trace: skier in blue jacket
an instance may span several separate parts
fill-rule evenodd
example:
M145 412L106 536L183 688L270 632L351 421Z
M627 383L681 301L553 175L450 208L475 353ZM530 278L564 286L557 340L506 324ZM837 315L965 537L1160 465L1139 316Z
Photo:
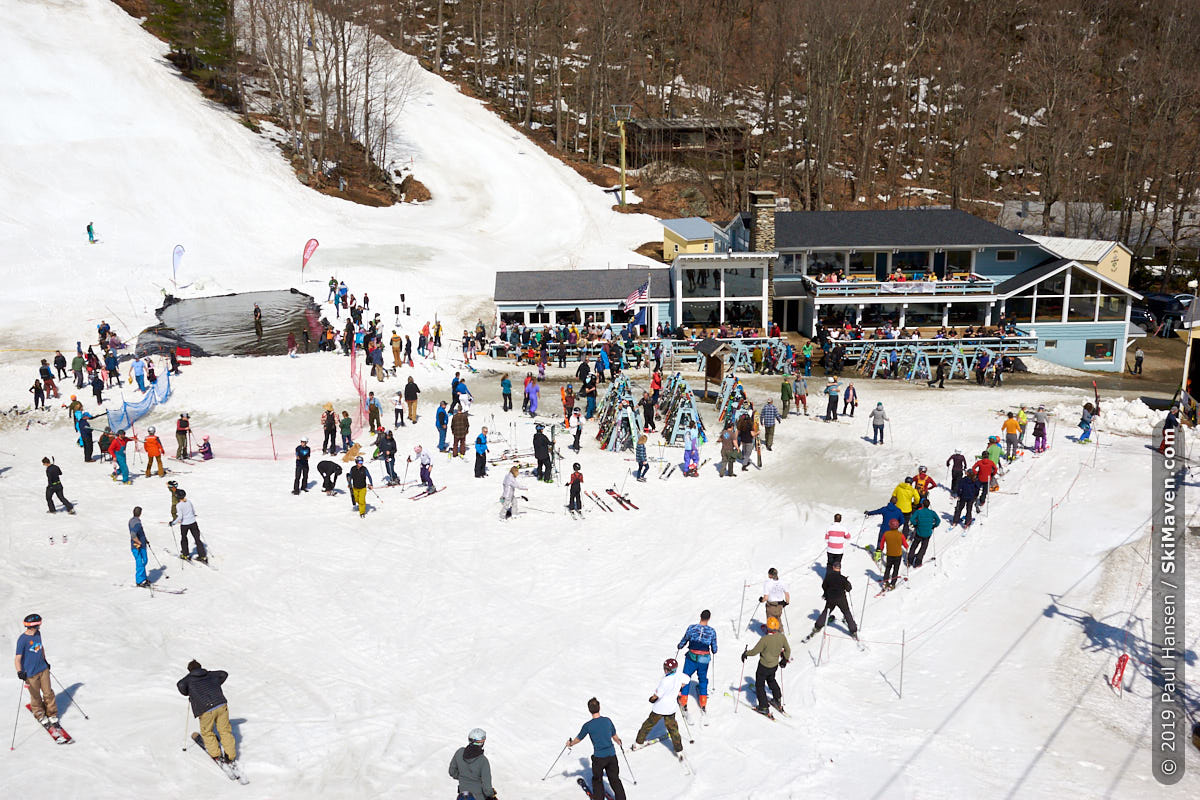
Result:
M678 703L685 713L690 690L690 677L694 672L698 677L698 703L702 713L706 713L706 707L708 699L708 670L711 659L718 649L716 630L708 624L712 613L706 609L700 614L700 622L688 626L676 649L688 648L684 660L683 673L689 679L681 686Z
M889 530L891 520L897 520L902 526L905 521L904 514L899 508L896 503L897 498L893 495L886 505L877 509L864 511L864 515L869 516L881 515L881 521L878 539L876 549L877 554L882 552L884 534Z
M435 426L439 434L438 451L445 452L447 448L446 438L449 422L449 415L446 401L441 401L435 415Z

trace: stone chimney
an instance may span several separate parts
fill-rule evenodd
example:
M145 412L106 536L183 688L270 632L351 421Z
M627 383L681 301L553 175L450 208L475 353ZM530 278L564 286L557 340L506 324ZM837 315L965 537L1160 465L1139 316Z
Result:
M753 190L749 191L752 218L750 242L750 250L756 252L769 252L775 250L775 222L774 218L776 207L774 192L765 190Z

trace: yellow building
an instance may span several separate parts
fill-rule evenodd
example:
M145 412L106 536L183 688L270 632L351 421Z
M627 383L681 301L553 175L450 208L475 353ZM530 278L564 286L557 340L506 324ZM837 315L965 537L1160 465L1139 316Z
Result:
M714 250L714 229L711 223L700 217L689 217L676 219L664 220L663 260L669 264L677 256L683 254L712 254Z
M1060 237L1024 234L1026 238L1036 241L1046 249L1063 258L1070 259L1099 273L1106 278L1127 287L1129 283L1132 252L1122 243L1114 241Z

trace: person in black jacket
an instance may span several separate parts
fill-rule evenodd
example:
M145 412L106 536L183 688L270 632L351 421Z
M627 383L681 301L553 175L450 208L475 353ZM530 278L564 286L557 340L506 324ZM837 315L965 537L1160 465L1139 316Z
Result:
M962 455L960 450L956 449L952 455L946 460L946 466L950 468L952 473L949 487L953 493L960 479L967 469L966 457Z
M972 472L968 471L960 477L954 485L953 493L957 501L954 513L952 517L951 526L958 525L965 509L965 518L963 522L964 527L968 527L972 524L974 507L980 491L980 485Z
M206 750L212 758L231 762L236 759L236 746L230 725L227 702L220 688L229 675L224 671L205 671L195 659L188 663L188 674L177 682L178 692L188 697L193 715L199 719L200 731Z
M317 470L322 478L322 491L328 495L333 495L336 491L336 483L337 479L342 473L342 467L333 461L327 460L321 460L317 466Z
M45 468L47 483L45 495L49 513L55 513L56 509L53 500L55 496L62 502L66 511L70 514L75 514L73 506L64 496L61 482L62 470L47 457L43 457L42 462Z
M309 459L311 454L311 450L307 443L307 438L302 438L295 450L296 457L293 494L298 495L302 491L308 491Z
M338 427L338 422L337 417L331 406L328 406L322 416L323 432L324 435L322 449L322 454L336 454L337 450L336 436Z
M93 449L94 445L93 440L94 431L90 423L91 415L85 412L79 419L78 428L79 435L84 454L84 462L89 464L92 460Z
M537 465L535 473L535 478L540 481L547 482L553 482L550 448L550 439L544 434L544 425L538 424L532 442Z
M852 589L851 582L841 573L841 564L837 563L828 571L822 583L823 597L825 601L825 605L816 623L810 636L821 630L825 625L829 612L836 608L841 612L846 623L848 631L851 637L857 640L857 625L850 611L848 599L848 594Z

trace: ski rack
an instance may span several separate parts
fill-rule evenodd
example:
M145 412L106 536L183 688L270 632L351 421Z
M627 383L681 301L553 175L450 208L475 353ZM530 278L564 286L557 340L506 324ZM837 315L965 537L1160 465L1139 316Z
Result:
M659 406L663 411L664 424L663 437L667 445L672 446L682 443L686 431L689 426L689 422L693 423L701 442L707 441L704 426L697 407L694 393L690 386L680 373L675 373L666 380L661 394Z

